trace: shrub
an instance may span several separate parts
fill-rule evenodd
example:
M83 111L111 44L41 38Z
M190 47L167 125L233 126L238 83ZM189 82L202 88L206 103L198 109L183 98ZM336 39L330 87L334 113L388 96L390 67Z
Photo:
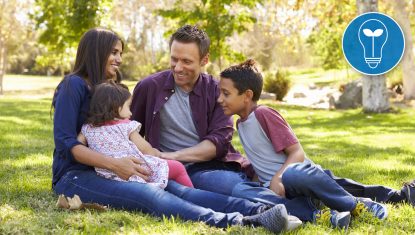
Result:
M279 70L275 73L270 73L266 74L264 84L264 90L267 92L274 93L276 96L276 100L277 100L281 101L286 95L291 87L291 80L288 72Z

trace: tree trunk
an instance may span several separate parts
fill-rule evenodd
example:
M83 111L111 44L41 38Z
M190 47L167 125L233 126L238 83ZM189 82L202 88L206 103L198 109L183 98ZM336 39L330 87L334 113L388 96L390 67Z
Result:
M385 78L384 74L379 76L364 76L362 80L362 99L363 107L365 112L373 112L380 113L389 111L389 106L388 95Z
M411 99L415 99L415 81L414 77L415 71L415 66L413 50L413 41L411 33L408 5L405 0L396 0L394 3L395 18L402 28L405 38L405 50L404 55L402 60L403 80L403 84L404 98L407 100Z
M2 39L0 39L0 95L3 95L4 90L3 87L3 80L5 72L6 60L6 47Z
M376 76L372 76L364 75L362 81L363 86L362 89L362 94L363 110L366 112L374 112L379 113L384 112L388 112L390 107L389 104L389 99L386 84L386 77L383 75ZM366 12L378 12L378 0L356 0L357 8L359 15Z

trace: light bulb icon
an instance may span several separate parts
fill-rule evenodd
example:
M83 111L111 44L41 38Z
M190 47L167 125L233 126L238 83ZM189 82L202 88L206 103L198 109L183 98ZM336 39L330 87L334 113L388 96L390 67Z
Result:
M388 32L386 26L380 21L376 19L371 19L364 22L360 27L358 33L358 37L364 51L364 55L365 61L368 65L372 69L376 68L382 59L382 51L385 44L388 38Z

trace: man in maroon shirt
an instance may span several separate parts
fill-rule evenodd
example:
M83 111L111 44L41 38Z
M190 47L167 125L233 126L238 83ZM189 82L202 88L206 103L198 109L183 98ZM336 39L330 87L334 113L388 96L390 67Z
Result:
M195 26L186 25L175 31L170 40L170 70L163 71L149 76L138 83L134 90L131 109L133 114L132 119L142 123L141 134L147 139L152 146L161 150L163 158L178 160L184 163L195 187L224 194L231 195L233 186L240 182L248 180L246 176L253 172L248 160L235 151L231 143L233 132L233 124L232 119L225 115L221 107L216 101L219 95L218 82L210 75L202 73L202 68L208 63L210 41L206 33Z

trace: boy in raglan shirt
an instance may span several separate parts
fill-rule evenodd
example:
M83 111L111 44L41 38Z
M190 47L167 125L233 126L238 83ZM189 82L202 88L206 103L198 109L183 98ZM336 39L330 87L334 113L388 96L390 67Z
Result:
M262 76L258 71L253 60L248 60L243 63L226 69L221 72L220 91L218 102L222 107L226 115L237 115L241 117L237 122L237 129L243 148L257 175L261 186L267 187L280 196L290 199L297 197L305 196L318 199L330 208L341 212L350 211L354 215L359 214L361 210L367 210L381 220L387 218L387 208L382 204L375 202L368 198L356 197L349 193L320 167L307 158L297 138L288 124L280 114L269 107L256 105L262 90ZM249 188L252 184L247 183L248 189L236 196L254 199L255 195Z

